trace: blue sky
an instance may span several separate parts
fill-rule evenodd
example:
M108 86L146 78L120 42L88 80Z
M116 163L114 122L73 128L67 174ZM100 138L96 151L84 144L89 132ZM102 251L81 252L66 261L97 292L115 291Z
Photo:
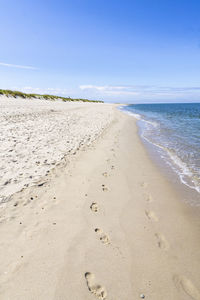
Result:
M155 102L200 102L200 0L186 0L134 0L126 1L110 0L54 1L2 0L0 12L0 88L21 90L27 92L45 93L93 99L102 99L106 101L132 103Z

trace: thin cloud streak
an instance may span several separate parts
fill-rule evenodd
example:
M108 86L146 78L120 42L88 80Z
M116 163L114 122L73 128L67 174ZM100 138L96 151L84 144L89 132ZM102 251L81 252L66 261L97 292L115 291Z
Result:
M81 85L78 87L82 90L95 90L105 92L114 92L116 91L123 94L124 93L131 92L135 93L142 92L155 92L159 93L172 92L177 92L196 91L200 91L200 87L195 86L189 87L171 87L165 86L167 87L159 86L153 86L137 85L111 86L107 85L103 86L89 85Z
M136 91L131 90L129 87L125 86L103 86L85 85L81 85L78 87L82 90L95 90L106 95L137 95L140 94Z
M146 101L151 101L155 102L162 101L174 101L174 99L180 101L181 99L185 101L200 101L200 87L196 86L176 87L165 86L137 85L126 85L112 86L106 85L102 86L92 85L80 85L79 88L85 93L91 96L94 95L102 98L103 99L109 99L113 100L113 97L118 97L118 100L121 100L129 102L137 101L135 102Z
M31 66L27 66L19 65L11 64L0 62L0 65L5 67L16 68L24 69L37 70L37 68Z

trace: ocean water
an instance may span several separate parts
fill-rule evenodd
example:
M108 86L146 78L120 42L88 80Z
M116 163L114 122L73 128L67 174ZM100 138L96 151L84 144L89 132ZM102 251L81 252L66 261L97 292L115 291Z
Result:
M140 104L124 106L121 109L134 116L138 120L139 132L144 141L155 146L155 150L161 159L178 175L180 182L200 194L200 103L189 103L187 104Z

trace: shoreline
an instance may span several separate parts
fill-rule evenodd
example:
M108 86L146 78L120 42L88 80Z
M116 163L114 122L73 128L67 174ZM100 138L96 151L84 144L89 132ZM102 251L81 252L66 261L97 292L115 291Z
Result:
M176 191L149 158L147 152L138 135L136 121L124 113L114 109L114 120L90 146L80 150L72 157L66 166L57 167L47 176L48 181L41 186L29 187L14 195L1 211L2 220L0 229L1 239L1 248L0 261L2 267L0 297L5 300L46 299L58 300L63 299L106 299L110 300L121 299L125 300L140 299L143 293L146 299L181 300L200 299L200 289L198 285L200 276L199 229L199 212L180 200Z
M179 198L190 205L196 207L200 207L200 195L198 191L185 183L181 181L179 173L177 173L176 169L166 160L162 156L158 151L157 146L152 143L151 143L146 139L141 136L141 130L139 126L140 125L137 125L138 129L138 135L141 141L141 142L147 151L147 154L152 161L158 168L160 172L170 183L177 192L179 194ZM166 157L166 153L164 153L165 155ZM137 124L137 119L136 122Z
M156 165L162 174L162 175L166 177L184 200L182 200L186 202L192 206L200 207L200 194L198 190L198 186L192 186L191 179L187 174L188 178L183 180L182 176L186 176L186 174L182 172L180 166L175 163L173 158L171 158L167 150L164 150L164 146L159 146L161 145L155 143L149 139L144 135L144 128L145 124L152 121L147 121L140 116L139 113L132 112L128 110L120 110L123 112L133 117L136 121L137 126L138 130L138 134L143 145L146 149L149 157Z
M173 166L167 162L164 158L159 155L158 156L158 152L156 148L157 146L148 142L148 141L142 138L138 132L139 136L143 145L146 149L149 157L152 162L156 165L160 172L169 182L177 192L179 194L179 198L186 203L191 206L196 208L200 207L200 195L198 191L185 183L182 182L179 175L176 171L176 169L172 167Z

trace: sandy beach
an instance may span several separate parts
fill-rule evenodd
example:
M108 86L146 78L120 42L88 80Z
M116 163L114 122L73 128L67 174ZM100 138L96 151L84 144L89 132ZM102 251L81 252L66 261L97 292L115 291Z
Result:
M96 103L64 103L61 101L49 101L37 99L24 99L20 98L16 99L11 97L0 96L0 155L1 163L0 168L1 172L0 177L0 202L5 201L9 196L23 188L34 184L44 176L56 165L60 164L65 158L66 154L75 154L78 149L84 145L88 145L95 140L112 120L112 107L108 105L106 107Z
M137 133L136 119L116 109L116 105L107 104L73 103L66 103L36 100L12 100L0 98L1 111L0 115L1 125L0 162L1 213L0 234L1 238L0 249L0 300L88 300L92 299L123 300L141 299L168 300L200 300L200 226L199 209L184 203L177 192L150 159Z

